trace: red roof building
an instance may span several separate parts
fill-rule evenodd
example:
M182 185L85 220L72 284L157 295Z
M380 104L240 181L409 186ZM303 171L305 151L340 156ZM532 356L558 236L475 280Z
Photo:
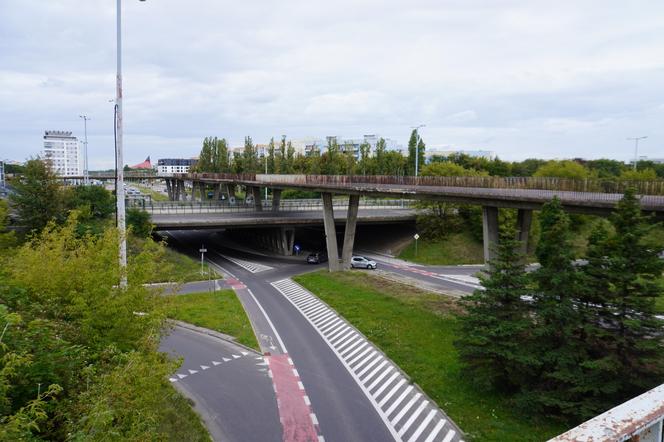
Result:
M152 169L151 161L150 160L150 156L148 156L144 162L131 166L131 169Z

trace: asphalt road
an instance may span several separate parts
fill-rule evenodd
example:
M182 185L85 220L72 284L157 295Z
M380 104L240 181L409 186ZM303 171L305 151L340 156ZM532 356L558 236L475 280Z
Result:
M281 441L280 423L274 391L262 355L220 339L176 326L161 342L160 350L170 354L174 357L184 357L184 362L177 372L171 377L171 381L188 396L193 399L197 410L202 416L214 440L233 441Z
M291 276L320 268L301 261L286 260L228 248L215 233L206 231L168 231L169 244L196 256L199 245L205 243L210 265L226 273L226 284L234 287L250 318L273 376L284 440L316 440L319 435L327 441L375 441L406 440L459 441L462 433L444 413L401 373L399 369L334 312L300 287L289 286ZM403 272L416 277L426 277L440 285L454 284L469 291L469 286L402 269L399 263L389 263L395 272ZM266 400L255 402L249 395L246 399L256 414L269 415L275 405ZM287 394L291 370L300 388L299 397ZM287 360L293 365L287 370L281 370L279 363ZM247 434L244 440L265 440L258 435ZM203 392L203 395L214 396L215 391ZM378 266L388 268L388 262L381 262ZM304 401L309 409L298 409ZM212 397L205 403L216 406ZM250 413L247 419L254 420Z

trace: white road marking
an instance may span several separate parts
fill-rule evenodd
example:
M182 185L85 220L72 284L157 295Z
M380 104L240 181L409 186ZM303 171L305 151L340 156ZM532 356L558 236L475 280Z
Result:
M429 442L436 438L447 420L443 418L439 419L430 434L425 433L433 424L439 411L436 405L423 398L423 393L412 385L408 385L408 381L395 365L372 345L365 337L351 326L330 307L289 279L271 283L304 317L320 335L346 368L374 407L396 441L401 441L412 428L416 427L407 442L414 442L425 436ZM405 420L398 432L396 426ZM384 395L378 404L377 401L381 395ZM383 407L388 407L387 411L383 412ZM396 414L393 419L389 419L392 414Z
M341 349L339 349L341 354L344 358L348 358L347 354L351 352L352 351L361 344L365 343L366 341L360 337L355 343L347 348L341 352Z
M357 372L358 378L360 378L361 379L363 375L375 365L382 360L385 362L381 355L377 355L370 364L366 365L358 374ZM360 366L358 366L357 368L356 366L356 370L358 370Z
M362 341L360 346L347 355L345 355L343 356L347 359L353 358L352 357L359 352L368 345L368 343L365 339L364 341Z
M183 374L177 374L177 376L181 379L185 378L189 375Z
M222 357L222 360L225 362L231 361L231 359L224 357Z
M237 359L241 357L238 355L232 354L232 357L235 359Z
M288 354L288 352L280 336L269 317L250 289L247 289L248 292L252 298L263 314L266 320L273 331L280 345L283 352Z
M412 435L409 439L408 442L415 442L419 437L427 426L431 421L435 415L436 414L436 410L431 410L429 413Z
M389 379L383 383L383 385L374 393L374 397L378 398L383 391L392 384L393 381L398 377L400 373L396 370Z
M169 377L169 381L172 382L176 382L179 380L176 378L171 377L170 379Z
M204 365L200 365L200 366L202 370L206 370L210 368L209 366Z
M348 362L349 365L353 365L355 362L363 357L369 352L375 352L370 346L358 355L355 356L355 358L349 361Z
M444 426L446 422L446 420L445 419L441 419L436 425L432 431L429 435L425 440L424 442L433 442L433 441L437 435Z
M372 379L374 375L378 373L388 362L388 361L384 359L381 364L380 364L368 375L363 379L365 386L367 382ZM361 375L358 376L361 378Z
M393 412L404 399L414 388L412 385L409 385L402 393L397 399L396 401L392 403L392 404L385 413L388 416Z
M190 374L192 374L199 373L197 372L199 371L190 369L188 370Z
M407 432L410 427L415 421L423 411L428 404L428 401L424 400L416 410L409 418L405 423L403 427L399 430L399 435L402 436Z
M309 397L306 395L303 396L305 404L308 406L312 405L311 404Z
M337 349L343 356L342 350L351 344L357 341L357 343L362 342L362 338L361 336L356 334L357 335L352 336L351 338L341 345L337 347Z
M350 374L355 380L358 385L362 390L367 398L375 408L381 418L395 441L400 440L393 426L390 425L389 421L377 404L371 395L362 384L350 367L332 345L326 336L305 316L312 326L327 343L330 349L334 352ZM296 284L289 280L284 280L272 283L273 287L280 291L282 286L299 287ZM293 306L297 307L293 302ZM291 300L284 295L287 299Z
M411 399L399 412L392 421L393 425L395 425L405 416L408 411L417 401L421 397L421 393L417 392Z
M212 364L215 366L222 364L220 363L222 362L212 361Z
M249 353L244 351L241 351L241 353L244 357L245 356L249 355Z
M318 425L318 421L315 413L311 413L310 415L312 422L314 425Z
M218 253L218 255L230 261L239 266L252 273L257 273L268 270L272 270L274 268L263 264L256 263L237 258L232 257Z
M372 384L367 387L369 391L373 390L378 384L378 383L386 377L393 369L391 365L373 381Z
M454 430L449 430L442 442L448 442L452 440L456 433Z

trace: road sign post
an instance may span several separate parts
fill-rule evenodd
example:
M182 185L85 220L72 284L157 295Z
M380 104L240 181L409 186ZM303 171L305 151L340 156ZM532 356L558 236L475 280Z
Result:
M204 275L204 255L207 251L207 250L203 244L199 250L199 251L201 254L201 275Z
M413 236L415 240L415 257L417 257L418 253L418 240L420 236L417 233Z

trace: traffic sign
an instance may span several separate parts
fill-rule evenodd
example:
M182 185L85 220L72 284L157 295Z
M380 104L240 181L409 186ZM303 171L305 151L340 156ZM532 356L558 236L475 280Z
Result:
M419 237L419 233L418 235L417 233L413 236L415 240L419 239L420 235Z

